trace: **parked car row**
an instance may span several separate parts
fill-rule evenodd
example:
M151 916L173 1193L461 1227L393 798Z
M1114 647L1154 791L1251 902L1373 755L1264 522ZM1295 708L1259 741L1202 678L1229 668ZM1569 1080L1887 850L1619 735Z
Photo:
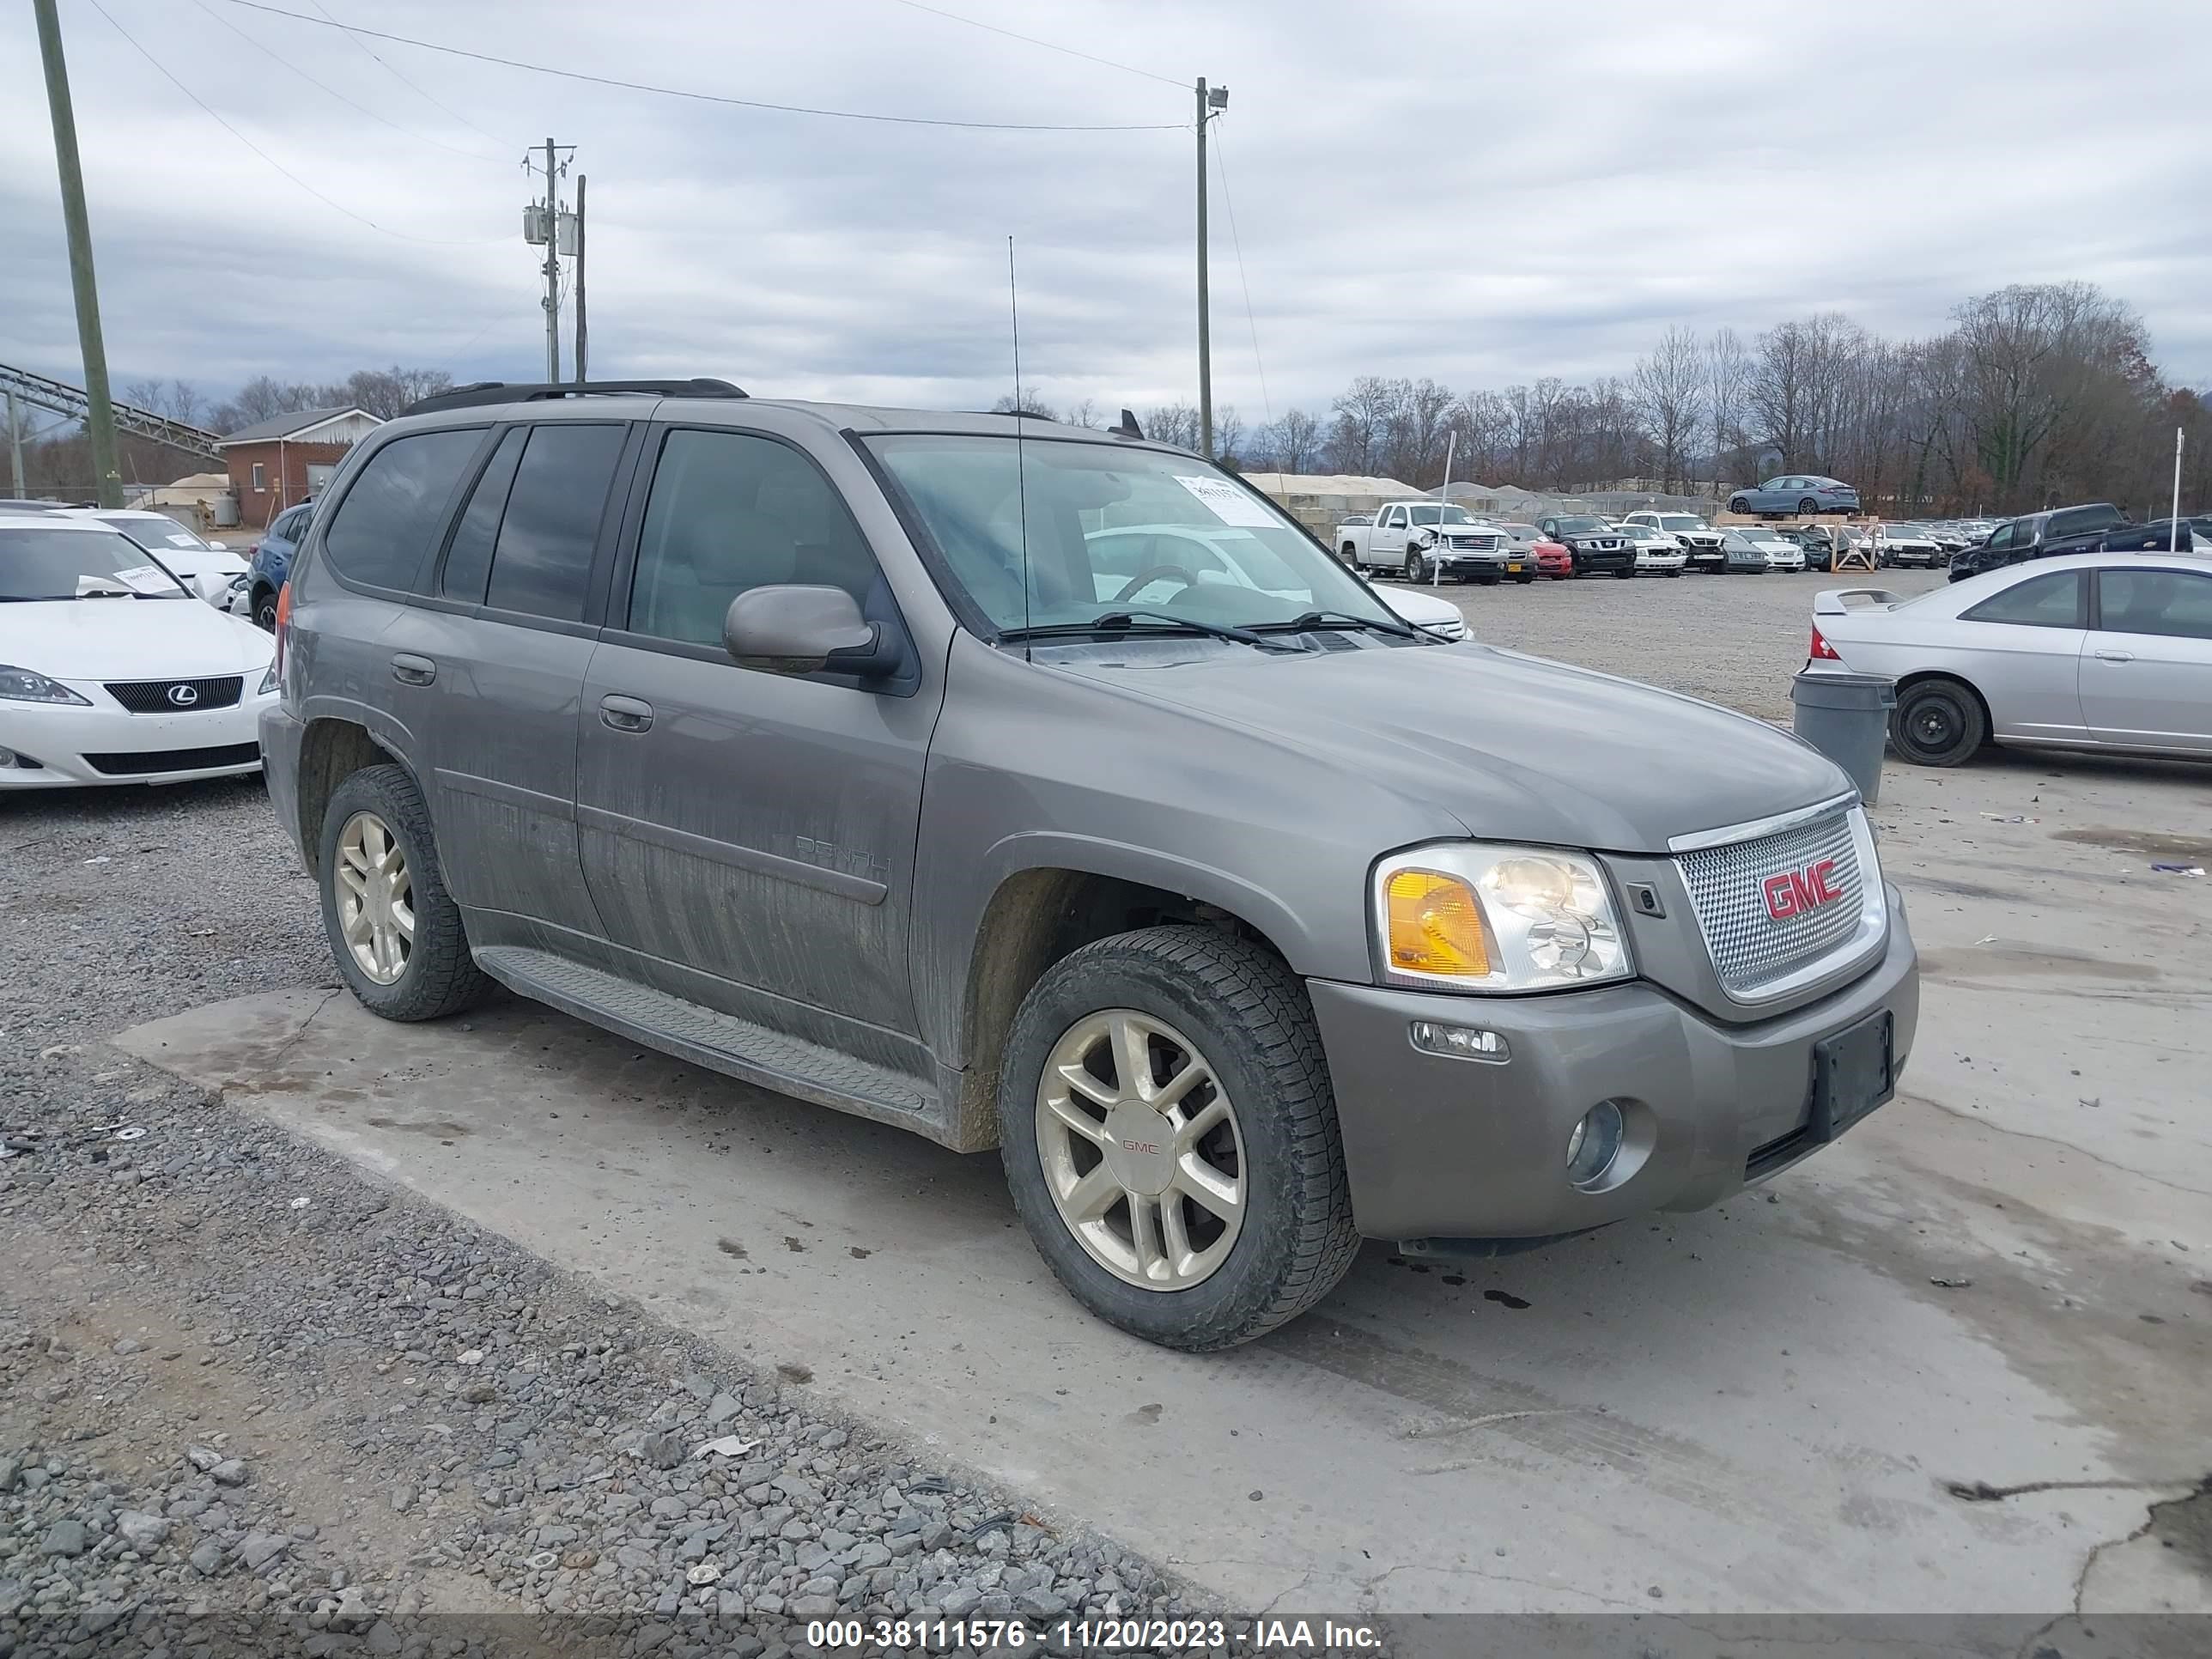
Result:
M1353 515L1339 523L1334 538L1340 558L1363 574L1387 576L1420 585L1448 579L1489 585L1585 575L1679 577L1686 571L1745 574L1830 568L1836 545L1864 538L1839 526L1753 526L1718 529L1693 514L1647 509L1619 517L1555 514L1529 523L1483 520L1459 506L1422 501L1389 504L1376 513Z

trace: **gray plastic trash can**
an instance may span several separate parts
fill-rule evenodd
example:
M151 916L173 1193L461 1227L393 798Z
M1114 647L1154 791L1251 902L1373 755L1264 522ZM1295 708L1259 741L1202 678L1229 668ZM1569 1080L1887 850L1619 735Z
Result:
M1877 803L1890 714L1896 702L1893 681L1869 675L1800 672L1792 682L1793 728L1796 734L1836 763L1850 776L1867 805Z

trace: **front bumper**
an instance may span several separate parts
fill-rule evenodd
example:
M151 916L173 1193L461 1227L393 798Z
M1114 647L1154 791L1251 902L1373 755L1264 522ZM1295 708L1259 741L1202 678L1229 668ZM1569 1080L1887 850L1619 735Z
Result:
M1885 1010L1893 1018L1893 1061L1900 1073L1913 1042L1918 1009L1917 958L1897 890L1887 887L1891 927L1883 958L1855 982L1790 1012L1748 1024L1724 1025L1645 981L1559 995L1510 998L1452 996L1324 981L1309 982L1331 1073L1356 1223L1363 1235L1385 1238L1534 1239L1583 1231L1646 1212L1706 1208L1818 1148L1810 1129L1815 1043ZM1567 1181L1564 1154L1572 1127L1591 1106L1607 1098L1632 1102L1650 1142L1638 1167L1618 1185L1599 1194L1579 1191ZM1484 1026L1504 1037L1510 1056L1501 1063L1440 1056L1413 1048L1408 1028L1416 1019Z
M72 690L94 700L93 707L0 701L0 745L16 758L0 766L0 793L42 788L179 782L251 774L262 766L256 726L261 711L278 702L276 694L257 695L260 669L246 670L240 702L229 708L155 714L132 714L112 703L96 684L70 682Z

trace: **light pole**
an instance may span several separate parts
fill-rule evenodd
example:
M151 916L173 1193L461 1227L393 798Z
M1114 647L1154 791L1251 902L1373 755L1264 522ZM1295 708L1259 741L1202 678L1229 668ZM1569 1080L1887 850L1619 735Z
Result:
M1224 85L1210 88L1203 76L1195 80L1196 126L1198 334L1200 453L1209 460L1214 459L1210 349L1210 312L1208 255L1206 125L1213 114L1227 107L1229 90Z

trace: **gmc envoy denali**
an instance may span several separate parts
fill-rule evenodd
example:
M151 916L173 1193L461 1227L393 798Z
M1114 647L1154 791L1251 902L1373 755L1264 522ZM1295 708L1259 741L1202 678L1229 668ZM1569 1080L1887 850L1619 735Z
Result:
M702 1066L974 1152L999 1147L1015 1205L1039 1252L1075 1298L1120 1328L1187 1350L1240 1344L1310 1308L1346 1270L1364 1235L1433 1254L1495 1254L1656 1210L1708 1206L1819 1148L1890 1097L1916 1030L1918 970L1903 911L1846 776L1809 748L1756 720L1601 673L1421 634L1263 497L1195 456L1141 438L1024 419L755 400L718 381L465 388L428 399L356 447L313 517L280 605L280 696L260 726L273 804L315 877L337 968L363 1005L399 1021L451 1015L500 985Z

